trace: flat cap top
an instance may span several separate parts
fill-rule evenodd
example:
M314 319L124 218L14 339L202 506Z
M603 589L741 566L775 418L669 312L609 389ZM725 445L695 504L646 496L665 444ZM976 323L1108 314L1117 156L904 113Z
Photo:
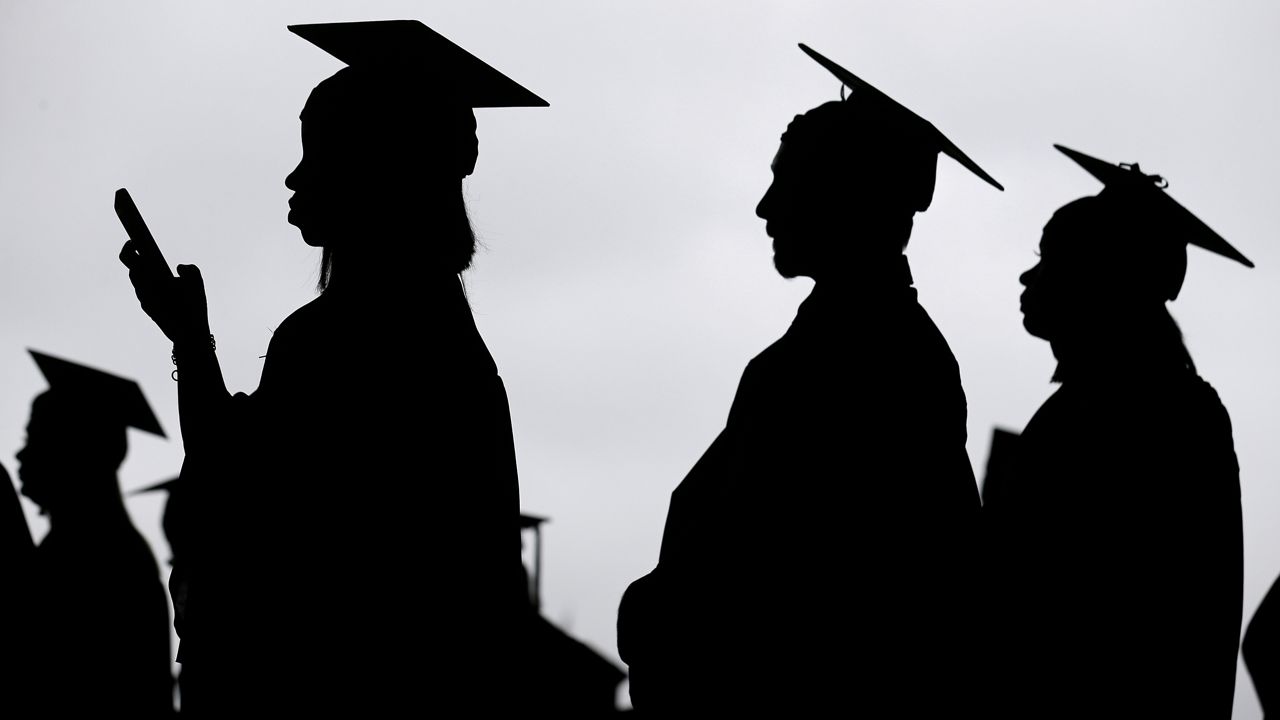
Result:
M910 130L909 135L922 146L932 151L944 153L986 182L1003 192L1003 186L973 161L931 123L894 100L884 93L839 65L800 42L800 49L835 76L850 89L850 100L860 103L874 104L891 116L904 128Z
M82 405L85 413L122 426L132 427L163 437L165 434L137 382L67 360L55 357L33 350L28 350L50 386L50 391L71 399L78 406Z
M1178 229L1175 233L1161 235L1168 241L1194 245L1236 261L1250 268L1255 267L1252 262L1207 225L1165 192L1166 182L1159 175L1148 175L1142 172L1138 164L1114 164L1055 143L1055 148L1071 159L1104 184L1106 192L1119 197L1146 212L1154 214L1161 227Z
M366 68L384 68L407 75L421 77L423 91L469 107L547 107L546 101L419 21L413 20L378 21L291 25L288 29L350 66Z

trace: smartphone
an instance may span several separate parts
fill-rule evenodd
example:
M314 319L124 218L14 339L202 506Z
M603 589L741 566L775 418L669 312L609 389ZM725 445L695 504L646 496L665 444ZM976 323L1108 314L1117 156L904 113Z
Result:
M154 238L145 223L136 205L125 187L116 190L114 205L117 215L144 262L163 269L165 273L172 277L173 275Z

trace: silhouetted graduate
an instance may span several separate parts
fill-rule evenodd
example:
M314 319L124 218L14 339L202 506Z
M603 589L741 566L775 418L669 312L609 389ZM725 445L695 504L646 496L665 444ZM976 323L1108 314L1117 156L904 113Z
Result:
M459 277L476 249L461 187L478 160L474 107L545 106L545 101L415 20L290 26L290 30L349 65L316 87L301 113L303 158L286 180L291 196L289 218L307 244L323 248L320 296L285 319L271 339L259 388L250 396L227 394L211 341L199 273L187 265L178 280L148 273L130 244L121 252L143 306L175 344L183 435L188 454L181 481L191 509L189 593L182 637L183 662L194 669L185 706L219 718L247 712L372 715L469 707L476 713L506 709L516 698L494 689L515 681L519 670L514 644L524 606L520 559L518 486L506 393L493 361L476 328Z
M0 545L0 576L7 591L0 593L0 627L4 628L4 640L0 642L0 667L5 667L7 692L0 693L0 710L8 717L30 716L39 711L32 708L24 689L30 686L29 676L35 669L30 665L32 636L30 632L28 605L37 599L29 596L34 545L16 489L6 469L0 464Z
M1187 269L1186 245L1193 244L1252 267L1251 262L1164 192L1165 181L1132 165L1115 165L1057 146L1106 186L1098 195L1076 200L1059 209L1044 228L1037 265L1023 274L1022 309L1026 331L1049 342L1058 364L1054 379L1061 385L1030 420L1019 442L1015 470L983 488L996 580L992 601L993 644L1002 654L991 669L990 690L1011 717L1143 717L1230 718L1243 595L1240 488L1230 420L1214 389L1199 376L1165 303L1179 295Z
M794 119L773 162L773 182L756 209L774 243L774 264L783 277L808 276L817 283L785 335L747 365L723 431L672 495L658 567L628 588L618 613L619 652L631 670L631 693L636 710L658 714L709 712L796 716L818 711L864 712L876 717L960 715L965 706L968 585L979 499L966 451L966 403L957 364L944 338L918 303L904 252L915 214L930 207L939 151L1000 187L929 123L802 44L801 48L851 88L848 100L826 103Z
M25 685L14 689L29 692L30 707L48 717L167 717L173 710L168 604L154 556L127 516L116 474L127 453L126 427L165 435L136 383L94 369L34 351L30 352L51 387L33 401L25 446L18 452L20 489L49 516L50 528L35 553L30 576L25 585L6 586L6 593L22 592L28 596L27 615L20 619L30 643Z
M161 518L161 528L170 551L168 563L170 567L168 586L173 609L173 622L175 630L180 636L183 632L189 586L188 563L183 562L183 550L186 546L184 533L189 532L190 524L186 519L190 516L191 510L186 502L179 478L172 478L135 491L130 495L136 495L164 491L167 495ZM184 676L181 667L177 678L180 698L183 693ZM184 663L180 647L176 658L178 663Z
M1275 582L1272 586L1250 620L1242 642L1241 652L1265 716L1280 716L1280 588L1280 582Z
M34 546L16 490L6 469L0 464L0 505L4 505L0 510L0 564L7 568L16 565L24 565L29 562L34 550Z
M539 718L603 718L617 714L617 689L626 676L622 669L545 618L540 611L541 525L548 519L530 515L521 515L522 529L535 531L534 566L532 572L522 566L526 573L528 591L521 650L520 716Z

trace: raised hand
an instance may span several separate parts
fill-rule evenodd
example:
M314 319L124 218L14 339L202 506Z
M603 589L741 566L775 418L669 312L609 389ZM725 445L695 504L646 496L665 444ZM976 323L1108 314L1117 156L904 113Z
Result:
M118 258L129 270L129 277L142 308L171 341L177 344L191 342L207 342L209 326L204 285L199 268L194 265L177 265L178 277L172 277L162 269L142 262L134 243L131 239L123 245Z

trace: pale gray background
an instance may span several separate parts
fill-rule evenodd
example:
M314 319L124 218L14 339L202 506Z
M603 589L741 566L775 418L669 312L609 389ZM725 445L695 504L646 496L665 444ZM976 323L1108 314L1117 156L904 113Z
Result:
M116 254L123 237L110 206L112 190L128 185L171 261L203 267L220 355L231 388L253 390L272 328L312 296L318 256L287 223L284 178L300 157L297 116L311 88L340 65L284 29L291 22L419 18L548 99L551 109L478 110L482 155L466 192L484 248L467 278L478 322L510 390L524 508L554 518L545 533L546 614L613 658L616 603L627 584L655 564L669 493L721 427L744 363L783 331L811 284L777 278L755 204L766 187L777 138L793 115L837 96L839 85L794 46L805 41L928 117L1010 189L1000 195L944 158L933 208L918 219L909 252L924 304L952 343L969 397L970 455L981 476L992 425L1020 428L1052 389L1050 350L1020 328L1017 275L1031 263L1041 227L1056 206L1099 189L1093 180L1050 148L1054 141L1167 176L1172 193L1259 264L1253 272L1193 248L1185 291L1173 307L1203 376L1215 385L1234 420L1245 506L1247 619L1280 569L1276 367L1280 343L1271 315L1280 297L1276 188L1280 6L1267 2L1026 2L477 2L64 2L1 0L0 5L0 338L0 461L12 470L31 398L45 386L24 348L33 347L138 378L171 435L179 429L167 342L138 308ZM121 483L130 490L177 473L182 443L135 433ZM367 349L383 357L387 373L413 373L412 332ZM158 529L160 496L127 501L162 562L168 556ZM1236 716L1259 717L1249 680L1241 672ZM768 517L742 527L743 551L768 538Z

